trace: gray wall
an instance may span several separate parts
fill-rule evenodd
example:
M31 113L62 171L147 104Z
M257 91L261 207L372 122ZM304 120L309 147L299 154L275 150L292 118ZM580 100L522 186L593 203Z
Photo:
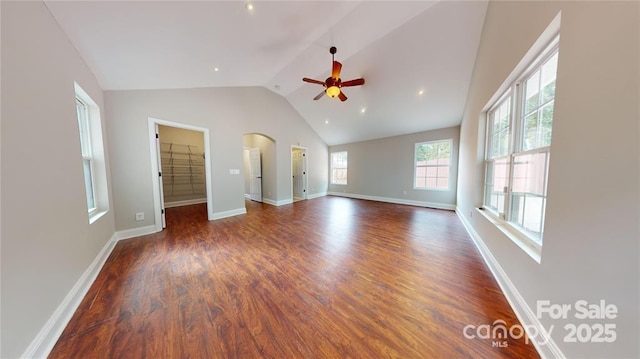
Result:
M240 87L236 88L209 88L166 90L105 91L108 135L114 140L110 149L113 189L115 202L116 228L120 230L152 225L154 220L152 215L145 216L145 221L135 222L135 212L153 213L152 183L148 128L149 117L201 127L210 129L212 178L213 214L244 208L244 192L243 135L247 133L260 133L276 140L276 191L274 195L277 202L291 200L290 159L290 146L294 144L309 147L309 193L324 193L327 187L328 157L327 146L283 97L261 87ZM241 175L229 175L229 169L240 169Z
M413 201L431 205L454 208L456 200L458 153L460 127L453 127L443 129L340 145L330 147L329 152L348 151L348 185L329 185L329 191L334 194L359 195L388 198L403 201ZM447 139L452 139L451 160L451 177L449 191L413 189L415 143Z
M639 121L639 2L509 2L495 1L489 6L461 130L460 165L458 192L458 209L482 238L534 313L538 299L558 304L572 304L581 299L596 303L603 299L619 308L618 318L604 322L616 323L617 341L611 344L563 343L567 331L563 327L565 322L544 316L541 321L545 328L555 325L552 337L567 357L634 357L638 358L639 318L639 185ZM534 42L561 9L562 13L560 48L544 242L541 263L537 263L477 212L472 216L473 208L482 204L484 127L479 119L483 108ZM568 319L575 324L585 322Z
M2 295L1 358L16 358L22 354L80 277L114 233L113 200L109 212L91 225L88 221L83 170L74 97L74 80L78 83L100 107L106 151L108 150L104 127L105 115L102 92L96 79L56 23L42 2L11 2L1 1L2 119L1 145L2 149L2 216L1 289Z
M243 136L243 146L249 148L259 148L261 152L262 178L262 190L263 200L267 202L276 201L277 187L277 177L276 146L275 142L271 139L265 136L257 134L247 134ZM248 169L250 165L245 167L245 194L250 193L250 181Z

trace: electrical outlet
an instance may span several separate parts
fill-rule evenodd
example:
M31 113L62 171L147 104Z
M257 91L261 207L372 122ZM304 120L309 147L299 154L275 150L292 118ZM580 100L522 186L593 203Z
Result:
M144 212L139 212L135 214L135 217L136 221L143 221L144 219Z

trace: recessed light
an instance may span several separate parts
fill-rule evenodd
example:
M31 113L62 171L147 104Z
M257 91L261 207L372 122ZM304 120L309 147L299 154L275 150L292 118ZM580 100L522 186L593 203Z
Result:
M421 88L418 92L418 95L423 95L425 91L422 89Z
M329 124L329 120L325 120L324 122L325 124Z
M245 4L245 8L249 11L253 11L254 9L254 5L251 3L249 2Z
M219 72L220 69L218 67L214 67L213 70L215 72Z
M365 113L366 111L366 107L363 107L360 111L361 113Z

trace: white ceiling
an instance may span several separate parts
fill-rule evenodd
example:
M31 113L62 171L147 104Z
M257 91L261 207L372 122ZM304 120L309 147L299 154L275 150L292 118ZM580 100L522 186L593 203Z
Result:
M245 1L46 1L47 6L94 73L104 90L248 86L263 86L285 97L327 144L333 145L460 125L487 6L487 1L262 1L254 1L254 10L247 10ZM316 102L311 99L323 90L322 86L302 82L301 77L311 77L322 81L330 75L331 61L329 46L337 46L336 60L343 63L341 78L345 80L364 77L367 83L361 87L342 88L350 100L343 102L325 97Z

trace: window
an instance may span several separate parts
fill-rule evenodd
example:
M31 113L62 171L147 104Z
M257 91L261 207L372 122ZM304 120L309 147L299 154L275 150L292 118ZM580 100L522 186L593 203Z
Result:
M100 110L96 103L92 100L82 88L76 82L75 87L75 100L80 142L87 208L88 211L89 223L93 223L109 210L107 184L106 167L102 134L102 126L100 118Z
M97 208L95 199L93 165L90 136L89 127L89 117L87 105L80 99L76 96L76 109L80 135L81 153L82 153L86 195L88 211L90 213L94 212Z
M341 152L336 152L331 154L331 184L337 184L346 185L347 183L348 154L346 150Z
M533 242L535 248L540 248L542 243L547 195L548 167L551 150L551 144L559 38L556 36L543 53L534 60L529 67L490 108L487 114L487 126L485 164L485 183L484 208L490 210L520 233Z
M434 141L430 142L416 143L415 150L414 189L424 189L447 190L449 186L450 160L452 140L442 140L440 141Z

